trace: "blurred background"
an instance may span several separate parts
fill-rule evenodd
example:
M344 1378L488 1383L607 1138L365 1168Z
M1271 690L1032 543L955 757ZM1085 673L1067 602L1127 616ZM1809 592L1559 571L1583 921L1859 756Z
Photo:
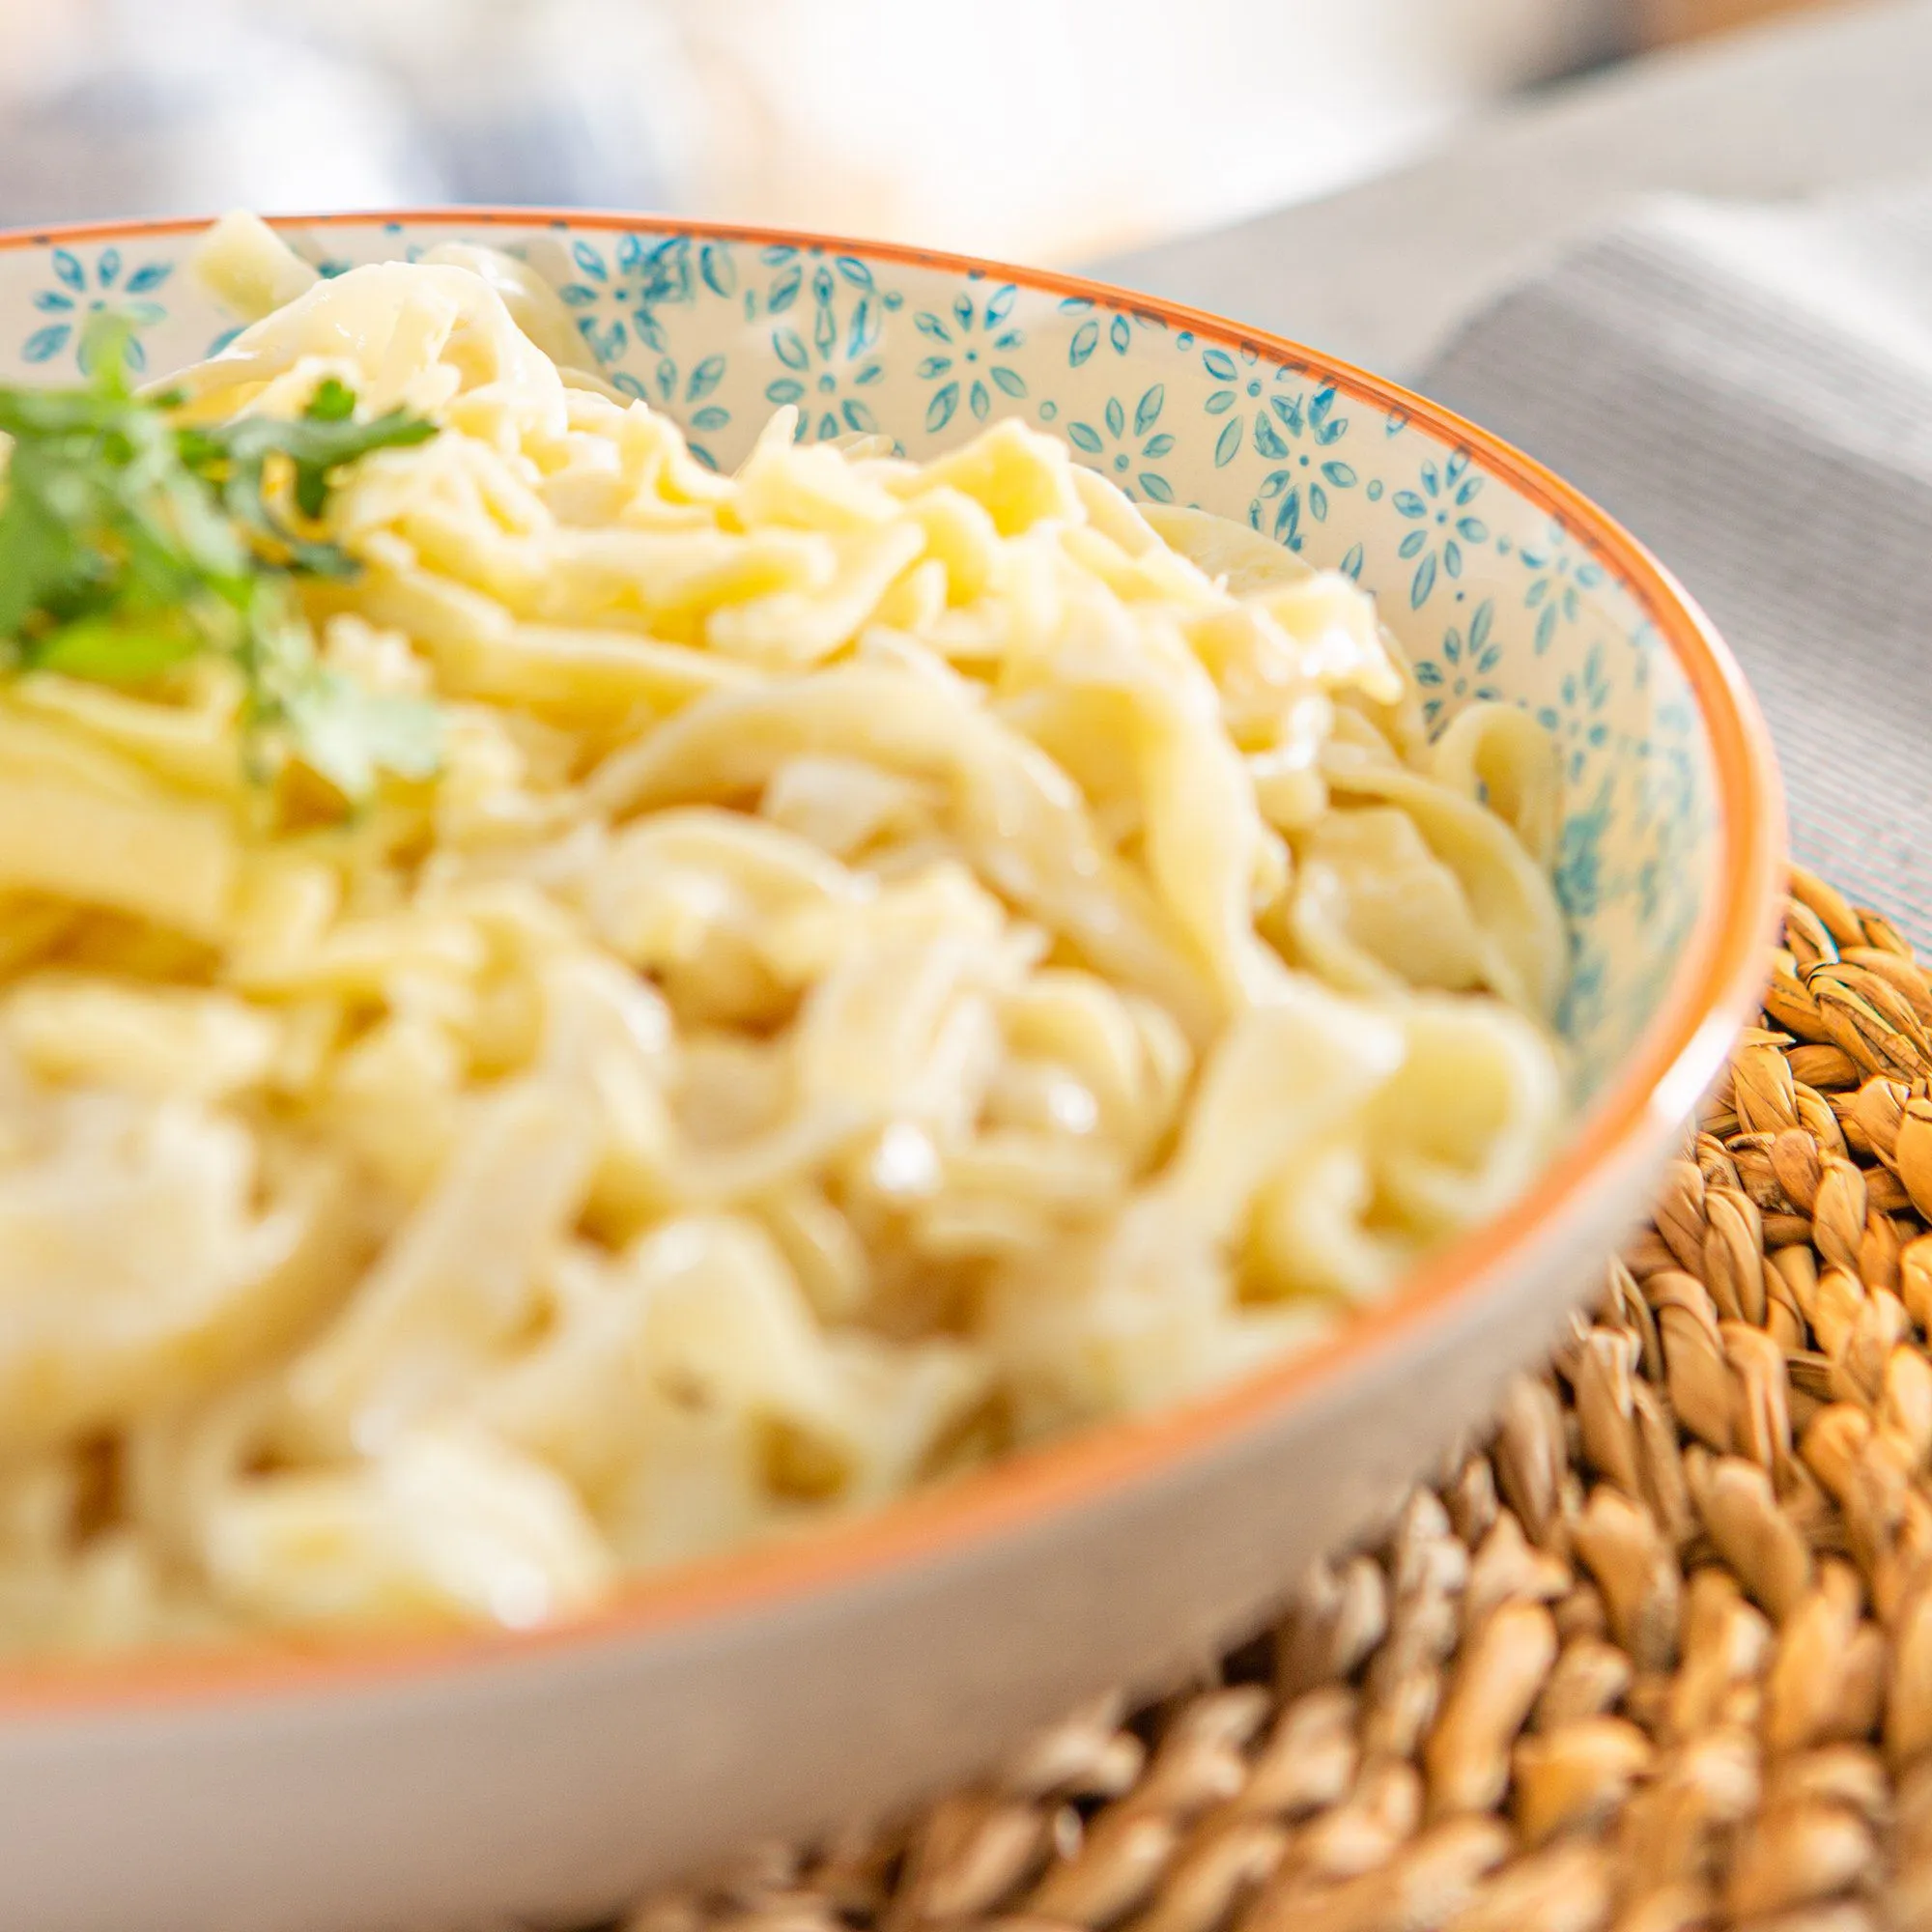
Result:
M1125 250L1346 185L1402 160L1456 123L1509 96L1642 50L1792 9L1793 0L0 0L0 225L253 206L262 212L450 201L623 207L815 227L1056 264Z

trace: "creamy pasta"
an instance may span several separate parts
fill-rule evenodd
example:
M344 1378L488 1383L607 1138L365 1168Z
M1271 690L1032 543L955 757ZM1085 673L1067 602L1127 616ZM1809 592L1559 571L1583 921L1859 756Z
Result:
M1089 1420L1173 1404L1314 1336L1518 1192L1553 1145L1564 1095L1550 1027L1566 949L1548 875L1559 780L1549 743L1518 710L1476 703L1430 743L1400 653L1354 583L1201 512L1138 504L1014 420L918 465L875 442L808 446L782 409L733 476L696 462L672 421L577 367L569 315L521 263L464 247L320 281L256 223L229 221L207 242L204 271L261 319L177 383L185 421L296 415L333 378L366 414L403 407L440 429L343 472L325 522L360 571L300 584L323 661L360 688L431 699L442 721L435 772L384 779L353 810L311 769L252 770L230 667L197 659L138 689L33 670L0 683L0 1636L13 1648L485 1619L520 1626L593 1603L618 1576L849 1511Z

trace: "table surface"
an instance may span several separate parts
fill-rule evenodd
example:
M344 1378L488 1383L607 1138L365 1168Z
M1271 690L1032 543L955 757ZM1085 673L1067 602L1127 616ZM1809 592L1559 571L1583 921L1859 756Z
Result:
M1925 172L1932 115L1932 0L1894 0L1789 20L1642 60L1569 84L1482 121L1403 168L1346 191L1094 266L1104 279L1231 316L1397 377L1414 370L1464 315L1550 249L1648 191L1681 191L1736 197L1782 198Z

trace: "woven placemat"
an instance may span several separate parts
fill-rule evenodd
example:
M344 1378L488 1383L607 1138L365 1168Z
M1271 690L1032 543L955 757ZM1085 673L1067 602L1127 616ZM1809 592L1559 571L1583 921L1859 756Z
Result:
M1033 1742L995 1779L947 1797L910 1823L805 1851L765 1850L710 1887L650 1901L626 1932L1675 1932L1704 1926L1801 1932L1932 1927L1932 984L1891 926L1800 873L1761 1028L1746 1034L1690 1146L1666 1176L1653 1223L1610 1267L1602 1306L1577 1321L1548 1372L1514 1384L1491 1436L1411 1494L1385 1542L1318 1566L1280 1623L1153 1709L1091 1708Z

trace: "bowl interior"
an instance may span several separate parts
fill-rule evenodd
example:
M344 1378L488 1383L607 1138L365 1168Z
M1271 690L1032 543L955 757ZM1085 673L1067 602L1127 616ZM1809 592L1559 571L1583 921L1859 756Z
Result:
M740 459L774 408L795 402L808 438L882 431L915 458L931 455L1012 414L1067 439L1078 456L1140 498L1185 503L1248 522L1319 565L1340 567L1368 587L1409 654L1433 723L1479 697L1510 701L1533 713L1560 741L1565 789L1556 885L1571 928L1572 975L1560 1017L1586 1092L1601 1087L1658 1010L1719 865L1713 752L1691 688L1643 602L1528 470L1504 472L1333 368L1281 355L1231 329L1178 327L1154 312L1065 291L1039 278L898 251L662 229L597 217L475 214L434 220L355 217L283 224L290 241L327 273L464 239L520 253L558 288L602 368L618 385L677 416L701 458L723 469ZM24 238L0 252L0 367L11 380L73 381L84 321L102 307L128 315L149 374L206 355L236 327L186 269L194 224L79 238Z

